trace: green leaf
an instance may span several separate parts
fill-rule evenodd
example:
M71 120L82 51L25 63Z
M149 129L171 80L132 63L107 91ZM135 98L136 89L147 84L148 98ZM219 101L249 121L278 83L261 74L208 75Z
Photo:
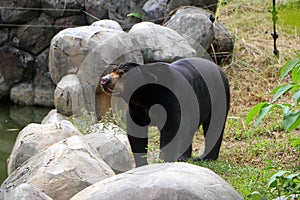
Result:
M290 174L287 176L286 177L287 179L291 179L291 180L299 176L300 176L300 173L293 173L295 174Z
M248 125L257 114L259 114L260 111L262 107L267 106L265 105L269 105L269 103L265 102L261 102L263 103L260 103L256 105L249 111L246 121L246 125Z
M285 115L284 118L284 128L287 130L293 130L297 128L300 124L300 111L296 111L298 112L291 112Z
M292 83L297 83L299 79L300 75L299 70L299 65L296 65L292 71Z
M267 113L271 111L271 109L275 106L272 104L268 104L261 108L258 119L256 121L254 124L255 127L259 126L258 125L266 115Z
M282 67L280 75L281 77L281 81L291 70L295 69L293 68L296 67L299 62L300 64L300 58L297 58L287 63Z
M293 96L293 100L295 103L296 104L299 102L300 98L300 90L298 90L294 92Z
M127 17L133 17L137 18L141 20L142 19L142 15L141 14L136 12L132 12L132 13L127 14Z
M274 102L281 96L288 91L293 88L295 84L291 83L293 84L285 84L278 87L274 90L273 89L272 94L273 92L275 93L272 100L272 104Z
M270 178L268 182L268 186L269 188L273 188L277 186L277 178L280 177L281 177L287 173L291 173L288 171L283 170L281 171L280 171L276 173Z

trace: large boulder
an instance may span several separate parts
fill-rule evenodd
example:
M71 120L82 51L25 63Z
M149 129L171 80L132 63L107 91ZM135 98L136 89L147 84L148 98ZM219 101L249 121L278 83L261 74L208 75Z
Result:
M38 124L30 124L27 126L19 133L12 151L10 156L8 160L8 174L11 174L16 168L20 167L23 163L36 154L44 150L53 144L57 143L59 141L69 137L75 135L81 136L82 134L68 121L62 121L58 123L42 124L44 125Z
M143 12L142 8L145 3L148 0L140 0L136 1L128 0L110 0L109 3L109 11L108 9L109 18L118 22L123 26L124 30L127 30L131 28L134 24L139 22L141 20L135 17L128 17L127 15L131 13L137 13L141 14Z
M80 99L80 97L82 93L82 89L81 84L78 78L75 74L71 74L64 76L59 83L58 83L54 93L54 102L55 106L59 113L60 113L66 116L69 116L76 113L77 114L79 113L82 107L81 106L83 102L84 101Z
M130 153L130 147L128 139L124 131L117 126L113 124L109 123L99 123L90 127L89 134L83 136L87 143L94 147L98 151L99 155L116 173L124 172L130 170L132 167L132 163Z
M86 11L93 16L94 16L99 19L108 19L108 14L109 0L87 0L86 3L85 8L86 6ZM88 16L87 15L87 20L90 24L96 21L97 21L94 17Z
M10 100L15 103L18 104L30 105L34 105L34 97L33 84L30 82L25 82L18 84L11 88L10 95Z
M214 12L216 12L217 4L218 4L218 0L169 0L167 6L167 11L170 12L175 9L182 6L195 6L199 7L206 8Z
M3 183L0 190L8 192L23 183L29 184L39 189L52 198L58 200L68 200L73 196L85 188L95 183L108 178L114 175L114 173L106 163L96 155L96 151L88 145L78 136L72 136L51 146L45 150L40 152L31 158L20 167L13 172Z
M9 29L1 27L0 30L0 45L1 45L7 41L9 37ZM1 19L1 15L0 17Z
M27 23L34 26L22 26L11 30L10 36L11 40L11 43L15 46L25 50L28 52L36 55L48 47L50 43L51 39L55 34L56 33L55 28L44 28L36 27L35 25L51 26L53 23L53 19L47 15L46 14L42 14L37 18L36 18L31 21Z
M142 15L143 21L150 21L158 24L159 23L163 22L167 13L166 9L167 7L167 0L148 0L144 5L143 7L143 11L144 15Z
M34 62L34 57L29 54L16 48L9 46L5 46L0 48L0 53L1 57L0 62L0 99L3 97L9 96L10 89L17 83L21 81L32 79L33 70Z
M29 10L23 9L13 9L14 7L19 8L39 8L40 4L40 0L21 0L17 1L13 0L1 0L1 7L10 7L8 8L4 8L0 10L0 14L2 21L2 22L15 24L16 23L22 23L30 21L32 19L36 18L39 14L41 12L37 11L28 9Z
M225 181L211 170L193 165L184 163L172 163L168 164L154 164L140 167L104 180L97 183L85 189L71 198L71 200L80 200L95 199L108 200L112 199L133 200L174 199L182 199L205 200L242 200L241 196Z
M169 28L165 27L149 22L142 22L135 25L130 29L129 33L137 45L141 49L144 59L145 63L158 62L172 62L179 59L187 57L192 57L196 56L196 52L185 39L181 36L175 31Z
M186 8L178 9L164 25L164 26L174 30L186 39L189 43L197 52L197 56L201 57L206 54L214 38L214 34L213 23L210 19L210 13L203 9L198 8L184 7Z
M35 74L33 81L34 93L34 97L33 101L34 105L45 106L53 107L54 105L54 95L55 85L51 79L48 67L48 62L49 62L48 58L49 52L49 48L47 48L41 53L37 56L36 55Z
M55 18L74 15L82 13L80 11L80 10L84 4L84 1L86 0L59 0L61 1L53 0L40 0L42 8L45 8L45 11L44 11L46 14ZM75 11L67 10L69 9L73 9Z
M214 39L212 44L213 44L209 51L212 54L216 53L215 54L216 59L218 59L214 61L219 64L229 63L232 57L234 48L234 35L228 31L226 27L221 23L217 21L214 26Z
M26 200L51 200L51 198L42 192L38 189L28 184L24 183L16 187L12 190L8 192L4 191L0 191L0 199L3 200L21 200L19 199Z
M56 108L61 113L67 115L76 114L80 114L83 109L98 116L100 116L105 113L108 107L110 107L110 98L104 98L105 102L98 101L98 99L102 99L101 92L97 93L99 86L100 78L110 65L117 65L123 62L134 62L143 64L143 58L140 49L133 44L131 36L120 29L116 22L105 20L105 22L97 22L97 24L90 26L66 29L57 34L52 40L50 49L49 60L49 69L53 81L57 84L61 81L64 76L71 74L76 75L78 79L76 82L81 85L81 92L75 94L75 96L66 93L68 98L56 96L56 94L63 94L59 86L57 89L58 93L55 91L55 99L59 98L64 101L55 101ZM61 107L66 107L67 104L69 106L67 110L62 112Z
M53 123L57 123L63 120L66 120L67 118L67 117L59 113L58 113L56 109L51 109L53 110L49 111L49 113L42 119L41 124Z

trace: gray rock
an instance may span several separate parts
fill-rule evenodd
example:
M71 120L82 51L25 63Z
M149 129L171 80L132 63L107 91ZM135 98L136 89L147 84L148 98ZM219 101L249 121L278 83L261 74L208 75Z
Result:
M39 189L52 198L58 200L67 200L85 188L95 183L114 175L114 173L103 160L99 159L94 149L93 149L77 136L73 136L59 142L40 152L31 158L20 167L13 172L3 183L0 189L5 191L10 190L25 182Z
M80 92L69 95L72 93L65 93L66 95L61 95L63 91L57 87L55 94L55 103L56 107L60 113L68 116L74 114L80 114L82 109L99 116L99 114L106 110L109 105L107 103L107 98L105 98L105 102L98 101L98 95L96 100L95 94L99 85L99 81L101 76L110 65L117 65L123 62L134 62L143 64L143 58L140 49L136 46L134 44L130 35L124 31L102 27L106 25L116 27L116 23L110 23L106 20L101 27L97 25L67 29L63 30L52 39L49 58L49 69L52 79L56 84L65 76L69 74L77 74L76 86ZM81 90L78 86L80 82L81 86ZM74 87L73 85L68 88Z
M53 109L42 119L41 124L56 123L57 123L63 120L67 120L67 117L59 113L58 113L56 109Z
M1 9L0 11L0 15L4 23L10 23L15 24L28 22L38 16L40 12L39 11L19 9ZM40 0L17 0L19 1L11 0L2 0L1 2L1 6L6 7L10 7L15 8L13 7L20 8L38 8L40 5Z
M214 12L216 12L217 4L218 4L218 0L169 0L167 6L167 11L170 12L175 9L181 6L195 6L203 8L206 8Z
M33 26L21 26L23 27L16 28L11 31L10 36L12 44L15 46L25 50L33 54L37 54L39 53L49 46L51 39L55 34L56 32L55 28L44 28ZM37 25L42 25L49 26L53 24L53 19L45 14L41 14L38 18L33 19L32 21L28 22L28 24Z
M2 45L8 40L9 36L9 30L6 28L1 27L0 30L0 47Z
M71 198L71 200L90 200L95 199L108 200L112 199L133 200L171 199L208 200L242 200L241 196L225 181L215 173L208 169L185 163L171 163L169 164L154 164L134 169L99 182L83 190Z
M128 17L127 15L130 13L136 13L143 14L143 9L142 11L143 6L147 0L133 0L135 1L129 0L109 0L109 19L114 20L120 23L122 26L124 30L128 30L136 23L140 22L140 19L139 19L135 17Z
M124 131L117 126L113 124L109 123L99 123L90 127L89 134L83 136L86 141L89 144L98 151L100 157L117 173L124 172L130 170L132 167L130 153L130 147L129 142L126 135Z
M145 63L158 62L156 61L167 62L172 62L179 59L187 57L192 57L196 56L196 52L185 39L181 36L175 31L169 28L165 27L149 22L142 22L133 26L129 33L134 41L136 42L137 46L141 49Z
M52 9L53 10L48 10L44 11L46 14L55 18L57 18L65 16L77 15L80 14L80 10L82 6L83 4L84 6L84 0L59 0L61 1L53 0L40 0L42 8L48 9ZM73 9L76 11L65 11L65 9ZM56 9L58 10L54 10L54 9Z
M84 15L73 15L71 16L63 17L56 20L54 24L55 27L56 25L56 31L58 32L66 28L70 28L75 27L82 26L86 24L86 20Z
M54 102L55 106L59 113L60 113L66 116L70 116L75 113L78 114L83 107L81 107L82 103L85 103L80 99L82 92L82 87L80 82L77 76L73 74L72 74L64 76L61 81L58 83L54 93Z
M207 50L208 50L214 38L214 33L213 24L209 17L210 13L200 8L192 8L188 7L177 10L175 14L164 24L164 26L174 30L186 39L189 43L197 52L197 56L201 57L203 55L207 54Z
M40 54L36 57L35 71L35 75L33 80L34 92L34 105L45 106L53 107L54 105L54 95L55 85L52 80L49 73L48 64L49 60L48 59L49 52L49 48L45 50Z
M83 26L85 27L72 28L66 29L60 32L52 39L51 44L49 56L49 68L52 79L56 85L60 81L62 77L68 74L76 74L88 54L103 41L119 33L119 32L113 29L107 29L102 27L96 26Z
M28 184L24 183L15 188L11 191L7 193L8 192L4 191L0 192L0 199L3 200L51 200L51 198L42 192L38 189Z
M167 0L149 0L144 4L143 9L144 13L143 17L143 21L150 21L156 23L160 23L164 21L164 17L167 15L166 7L167 9Z
M214 39L212 45L213 43L213 51L210 47L209 51L211 54L216 53L217 53L216 58L217 58L216 63L221 64L227 63L231 60L234 48L234 35L227 30L225 26L221 23L217 21L215 24L214 29Z
M26 105L34 105L34 95L33 84L29 82L25 82L18 84L11 88L10 93L10 100L15 103L17 104Z
M109 0L88 0L85 6L86 6L86 11L90 14L101 20L102 19L107 19L108 17L108 9L109 3L108 5ZM98 20L90 16L87 16L87 20L90 24Z
M44 125L38 124L30 124L23 129L18 135L17 139L14 146L8 161L8 174L11 174L16 168L20 167L23 163L36 154L44 150L53 144L68 137L75 135L83 135L68 121L62 121L58 123L42 124Z
M34 58L29 54L16 48L9 46L5 46L0 48L0 53L1 57L0 62L0 99L3 97L9 96L10 89L11 89L13 85L14 85L22 80L28 80L32 79L34 62Z
M104 28L113 29L121 31L123 31L123 30L119 23L115 21L106 19L107 20L102 20L93 22L91 25L92 26L99 26Z

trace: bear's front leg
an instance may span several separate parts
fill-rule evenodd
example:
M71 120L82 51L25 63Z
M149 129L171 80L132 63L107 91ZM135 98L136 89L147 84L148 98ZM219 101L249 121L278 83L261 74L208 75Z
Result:
M126 115L127 127L127 134L131 148L131 149L133 153L136 165L136 167L142 166L148 164L147 159L148 139L148 126L141 126L143 125L137 123L134 119L140 119L135 117L134 115L134 111L131 110L129 115L128 111Z

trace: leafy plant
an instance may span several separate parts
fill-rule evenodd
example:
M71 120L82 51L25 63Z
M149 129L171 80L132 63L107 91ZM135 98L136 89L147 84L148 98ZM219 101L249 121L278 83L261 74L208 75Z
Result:
M286 130L293 130L297 128L300 124L300 112L299 108L300 96L300 54L299 57L289 62L282 67L280 75L282 81L291 71L291 83L281 85L274 89L271 93L274 94L271 102L263 102L258 104L251 109L246 120L247 126L251 122L256 115L258 115L258 117L254 124L256 127L268 113L270 113L273 108L280 108L283 113L283 125ZM275 104L274 102L284 95L289 92L291 92L293 101L292 103L285 103L283 104L279 103Z
M136 12L132 12L128 14L127 13L127 17L134 17L140 20L142 20L142 15L140 13Z
M288 199L292 200L298 198L300 194L300 173L293 173L289 171L287 171L281 170L283 171L279 171L272 176L269 180L267 185L268 189L270 192L275 197L280 197L288 200ZM253 192L247 196L247 199L256 200L265 200L266 198L258 192Z

